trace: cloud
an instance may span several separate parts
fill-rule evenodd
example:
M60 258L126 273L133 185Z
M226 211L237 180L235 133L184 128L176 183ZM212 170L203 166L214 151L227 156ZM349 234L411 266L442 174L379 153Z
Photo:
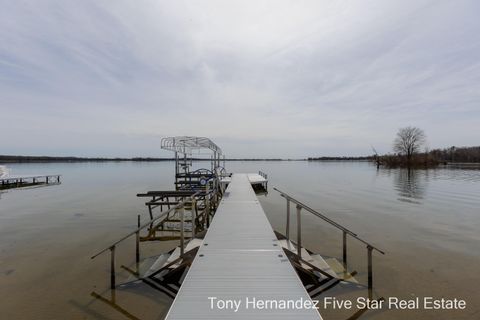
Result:
M430 147L478 144L480 136L475 120L480 117L480 41L478 37L480 22L476 16L480 6L477 1L367 1L261 1L247 6L244 2L204 1L200 2L139 0L135 1L5 1L0 12L0 113L2 117L1 154L57 154L115 156L149 156L166 155L158 150L159 136L193 134L216 139L228 155L251 157L301 157L315 155L357 155L369 153L371 143L381 152L389 152L396 129L413 124L426 130Z

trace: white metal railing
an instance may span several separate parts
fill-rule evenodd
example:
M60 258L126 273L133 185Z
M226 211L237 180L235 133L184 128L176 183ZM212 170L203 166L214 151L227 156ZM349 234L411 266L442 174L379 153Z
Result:
M373 264L372 253L374 250L382 254L386 253L368 242L362 239L355 233L338 223L327 217L321 213L313 209L282 191L276 188L273 188L283 197L287 200L286 211L287 209L286 226L286 236L287 240L290 240L290 201L296 205L297 219L297 255L301 258L302 239L301 222L301 211L304 209L342 231L343 235L342 257L344 268L347 269L347 235L366 245L368 264L368 284L369 298L372 298L373 294Z

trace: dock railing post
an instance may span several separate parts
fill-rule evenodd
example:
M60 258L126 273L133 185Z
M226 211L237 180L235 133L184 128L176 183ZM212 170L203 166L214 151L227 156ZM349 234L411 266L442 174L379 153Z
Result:
M140 231L139 231L141 219L140 215L137 215L137 227L138 229L136 233L136 262L137 272L139 272L140 251Z
M343 264L346 272L347 264L347 233L344 229L343 232L343 257L342 255L343 260Z
M111 246L113 247L110 247L111 259L110 264L111 268L110 273L110 287L113 291L114 290L116 285L115 276L115 246Z
M290 201L287 197L286 201L287 201L286 211L287 215L286 220L286 239L289 240L290 240L289 232L290 230Z
M205 193L205 205L206 223L206 227L208 230L210 223L210 205L209 186L207 182Z
M373 295L373 268L372 263L373 263L372 259L372 255L373 247L369 246L367 246L368 254L368 298L371 299L372 299Z
M298 205L296 206L297 212L297 253L300 258L301 258L301 250L302 246L301 241L301 209L302 209L300 205Z
M195 238L196 230L196 201L193 197L192 202L192 221L192 239Z
M182 205L179 210L180 216L180 255L183 256L184 252L184 206Z

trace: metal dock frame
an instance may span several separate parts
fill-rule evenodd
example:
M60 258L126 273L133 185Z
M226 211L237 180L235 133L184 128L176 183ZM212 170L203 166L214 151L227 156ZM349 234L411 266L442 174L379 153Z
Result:
M61 178L60 180L61 175L55 174L57 175L49 175L15 176L9 176L0 178L0 190L5 189L20 188L25 187L44 186L48 185L61 184Z
M251 186L247 174L233 174L232 179L227 188L210 227L186 277L165 319L232 319L322 319L317 309L287 309L279 310L241 309L237 312L211 308L209 297L216 297L220 299L239 299L245 302L245 298L268 300L312 300L281 247L263 210Z
M349 236L358 241L366 245L367 253L368 284L368 298L373 299L373 256L372 254L374 250L384 255L386 253L368 242L362 239L355 233L338 223L327 217L321 213L313 209L282 191L276 188L272 188L276 191L280 193L280 195L286 199L286 236L287 240L290 240L290 202L296 205L297 229L297 238L298 250L297 255L301 258L302 237L301 220L301 213L302 209L316 216L342 231L343 235L342 240L342 260L345 270L347 269L348 256L347 247L347 237Z
M138 225L137 229L131 232L125 236L116 241L109 246L101 250L90 258L93 259L102 254L108 251L110 252L110 287L113 291L116 287L116 266L115 252L117 245L118 245L130 237L135 236L135 259L138 269L138 264L140 261L140 231L147 228L152 226L154 222L164 218L170 213L177 210L180 212L181 222L182 227L184 219L184 208L185 202L190 201L195 201L194 199L197 194L196 193L166 211L162 212L157 216L143 224L140 224L140 215L137 216L137 221ZM184 252L185 242L184 230L182 228L181 232L180 241L181 254L185 253Z

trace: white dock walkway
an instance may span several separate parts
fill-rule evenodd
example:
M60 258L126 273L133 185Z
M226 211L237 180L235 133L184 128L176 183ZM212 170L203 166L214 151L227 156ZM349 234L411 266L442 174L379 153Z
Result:
M269 181L267 179L259 174L255 173L246 173L248 174L244 174L248 177L248 179L251 185L259 184L263 184ZM230 183L232 179L231 177L224 177L222 178L221 179L221 183L226 184Z
M253 173L249 173L247 174L250 184L254 185L255 184L262 184L268 181L267 179L259 174Z
M317 310L310 308L281 308L282 301L312 301L282 249L260 204L252 188L247 174L234 174L196 257L170 309L166 319L289 319L322 319ZM217 308L217 300L211 301L210 297L215 297L220 300L228 300L241 301L236 313L235 308L223 309ZM252 302L254 298L258 301L272 300L279 304L277 308L255 308L251 302L248 306L247 301Z

